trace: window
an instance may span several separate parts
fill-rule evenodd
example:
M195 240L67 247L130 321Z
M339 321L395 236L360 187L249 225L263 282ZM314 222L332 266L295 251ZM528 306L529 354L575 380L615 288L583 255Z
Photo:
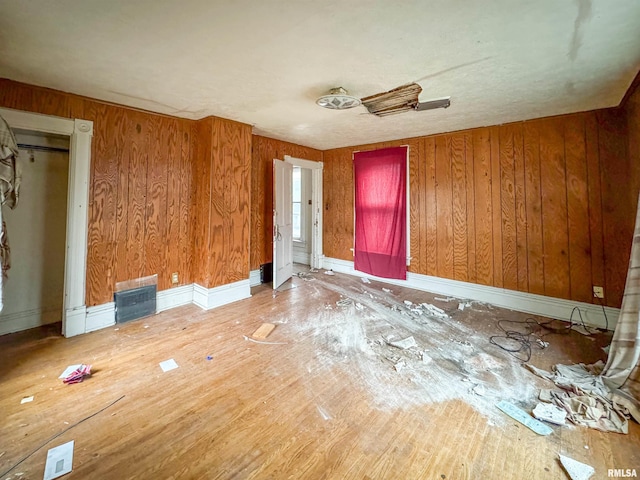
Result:
M302 193L302 173L300 167L293 167L292 182L292 186L293 216L292 220L293 240L300 242L304 241L303 234L303 222Z

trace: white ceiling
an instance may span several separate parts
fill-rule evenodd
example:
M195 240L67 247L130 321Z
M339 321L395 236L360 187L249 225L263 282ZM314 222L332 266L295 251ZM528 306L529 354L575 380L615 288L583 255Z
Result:
M298 0L108 0L0 0L0 76L144 109L194 119L214 115L254 125L255 133L322 149L443 132L618 105L640 66L640 0L440 0L436 1ZM316 106L315 98L340 85L361 98L414 81L423 87L420 101L451 96L451 108L379 118L368 114L363 106L348 111L331 111Z

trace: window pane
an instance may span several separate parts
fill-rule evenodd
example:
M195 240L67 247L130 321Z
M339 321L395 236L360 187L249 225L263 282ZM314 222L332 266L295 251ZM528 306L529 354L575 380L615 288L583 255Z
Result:
M292 196L293 202L301 202L301 169L298 167L294 167L293 169L292 182L293 180L292 187Z
M292 230L293 238L297 240L301 239L301 202L293 202L293 212L292 219L293 221L292 226Z

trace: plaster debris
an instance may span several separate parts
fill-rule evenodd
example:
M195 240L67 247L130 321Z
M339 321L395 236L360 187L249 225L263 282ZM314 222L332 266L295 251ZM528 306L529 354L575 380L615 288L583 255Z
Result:
M365 277L361 277L362 282L366 284L370 284L371 283L369 279Z
M573 424L585 426L599 430L628 434L628 411L611 400L610 391L604 383L600 375L604 366L604 362L600 361L592 365L579 364L573 365L555 365L553 373L537 368L532 365L526 364L527 368L535 374L550 381L563 390L551 392L553 403L567 411L567 418Z
M405 350L413 347L417 347L417 344L415 339L412 335L408 337L398 341L389 341L388 344L397 348Z
M324 273L325 275L329 275L332 276L336 274L331 270L327 270Z
M23 397L20 403L23 404L31 402L34 400L34 396Z
M382 290L383 292L388 293L392 293L392 290L383 287Z
M559 454L559 458L562 465L571 479L572 480L588 480L595 474L595 469L591 466L577 461L569 457Z
M549 403L538 403L532 412L535 418L544 421L557 425L566 425L566 411L555 406Z
M402 370L406 369L407 365L405 361L403 360L401 360L394 365L394 369L398 372L402 371Z
M403 303L408 306L412 306L413 304L412 302L408 300L404 300L404 302Z
M360 311L364 310L364 307L361 303L357 302L355 304L355 308Z
M472 305L472 303L470 302L460 302L458 305L458 310L463 311L467 307L471 307Z
M552 394L551 390L547 389L541 389L540 392L538 399L542 401L542 402L551 403L553 402Z
M336 300L336 305L340 307L345 307L349 306L353 304L353 301L349 299L341 299L337 301Z
M421 305L430 315L435 316L441 318L449 318L445 311L434 305L426 303L422 303Z
M540 348L544 349L550 346L549 342L544 341L540 339L536 339L536 343L540 346Z
M472 392L477 395L480 396L485 396L486 394L486 390L484 386L480 384L476 384L472 389Z
M456 300L456 298L452 297L448 297L444 298L440 297L434 297L434 300L439 301L448 302Z
M608 346L602 347L602 349L608 356L610 349L611 345L606 345Z

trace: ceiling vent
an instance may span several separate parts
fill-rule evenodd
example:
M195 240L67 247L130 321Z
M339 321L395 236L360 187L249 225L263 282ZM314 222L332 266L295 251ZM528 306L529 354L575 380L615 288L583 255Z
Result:
M361 103L360 99L352 96L342 87L330 89L329 94L320 97L315 101L319 106L330 109L339 110L349 109L360 105Z

